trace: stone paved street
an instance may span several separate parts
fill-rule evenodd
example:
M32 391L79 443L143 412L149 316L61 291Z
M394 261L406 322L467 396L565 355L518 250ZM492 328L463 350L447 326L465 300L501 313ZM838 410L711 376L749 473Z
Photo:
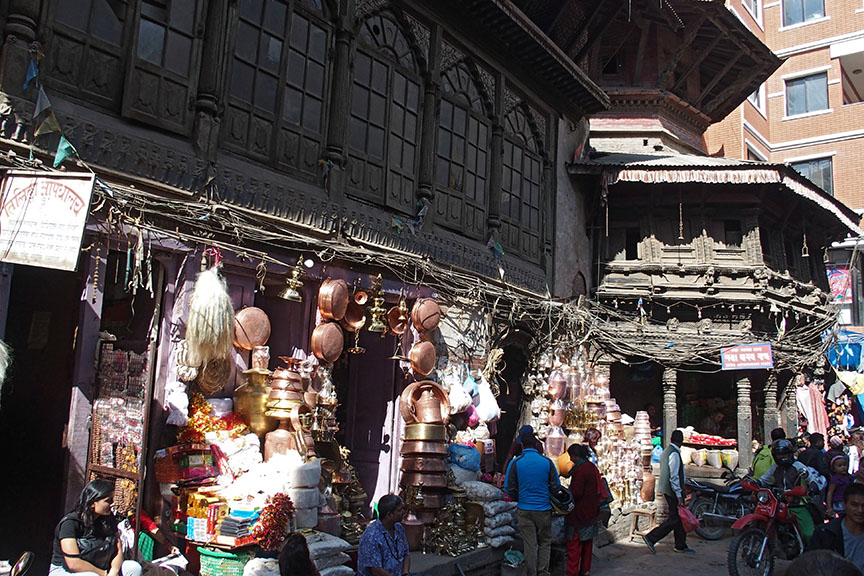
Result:
M692 555L673 553L673 539L671 535L656 545L657 554L653 556L639 538L630 543L625 540L595 550L591 573L595 576L629 576L639 574L667 575L722 576L728 575L726 559L731 536L717 541L707 541L695 536L688 536L688 545L697 552ZM783 576L788 562L783 560L776 560L774 574L778 576Z

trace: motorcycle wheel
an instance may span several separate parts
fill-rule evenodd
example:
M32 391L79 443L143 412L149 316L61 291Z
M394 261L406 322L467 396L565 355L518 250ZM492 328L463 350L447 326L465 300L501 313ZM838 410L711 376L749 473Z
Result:
M774 556L770 541L766 545L761 562L756 566L756 557L761 549L765 534L763 530L751 527L743 531L735 537L730 545L727 562L730 576L769 576L773 573L774 561Z
M700 498L693 501L690 506L690 510L699 522L699 527L695 530L699 536L707 540L716 540L720 539L725 535L726 527L721 523L717 521L703 518L703 514L707 512L709 513L714 511L714 505L713 501L705 498Z

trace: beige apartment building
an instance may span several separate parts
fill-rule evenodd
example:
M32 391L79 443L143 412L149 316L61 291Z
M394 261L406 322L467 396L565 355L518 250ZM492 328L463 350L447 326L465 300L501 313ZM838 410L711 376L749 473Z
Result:
M723 121L710 127L705 134L705 145L710 155L790 163L806 176L853 209L864 212L864 188L861 184L861 173L864 168L864 28L864 2L859 0L752 0L727 0L727 7L777 55L785 60L782 66L743 104Z

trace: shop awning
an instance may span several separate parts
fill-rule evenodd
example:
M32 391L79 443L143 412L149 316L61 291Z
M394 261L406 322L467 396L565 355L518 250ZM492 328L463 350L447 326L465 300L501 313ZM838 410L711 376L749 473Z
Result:
M864 351L864 334L842 329L835 331L836 332L825 334L824 340L833 339L834 341L829 346L826 352L828 359L832 366L839 370L864 372L864 357L861 356Z

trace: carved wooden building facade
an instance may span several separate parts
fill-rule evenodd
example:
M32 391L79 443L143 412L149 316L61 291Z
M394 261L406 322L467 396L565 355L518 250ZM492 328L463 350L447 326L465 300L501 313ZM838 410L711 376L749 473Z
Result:
M50 538L50 522L78 496L84 474L95 377L93 365L105 308L105 283L122 284L124 255L133 228L161 270L151 330L142 329L155 348L154 400L173 375L170 360L180 323L178 313L207 242L232 247L223 267L234 304L283 307L286 345L304 346L314 322L314 309L269 301L300 254L352 252L354 259L319 261L306 279L307 291L325 274L351 281L382 272L391 301L411 279L411 268L445 272L470 280L474 291L484 280L523 294L569 293L571 276L589 277L587 239L575 261L566 242L567 269L559 268L555 216L561 203L581 207L581 192L573 187L561 158L573 156L571 127L608 105L608 97L512 3L493 0L443 1L327 0L8 0L0 3L0 23L4 36L0 78L2 146L14 151L3 163L39 169L57 147L60 132L73 145L82 164L99 175L94 213L78 273L55 278L53 271L33 275L28 286L63 286L64 296L51 303L51 318L66 318L51 366L57 377L41 373L30 378L33 395L57 399L52 410L15 420L16 434L30 435L51 448L50 466L7 481L2 490L10 505L39 499L29 492L65 476L65 495L52 491L32 523L0 539L24 550L26 537ZM361 402L349 402L348 431L355 460L369 465L373 493L380 458L394 458L393 431L383 433L386 407L400 382L392 360L393 342L376 337L358 342L371 352L352 359L350 386L372 386ZM20 299L14 285L28 274L22 266L0 280L0 309L14 311L15 336L26 342L26 323L39 302ZM45 93L61 130L34 133L44 120L39 88ZM395 259L375 269L390 256L407 263L398 280L387 274ZM14 397L4 409L24 413ZM383 490L393 490L393 478L379 483ZM265 272L272 290L261 295ZM11 449L2 456L13 462L19 453ZM40 364L35 353L21 367ZM555 276L569 278L561 289ZM74 157L62 167L75 170Z

